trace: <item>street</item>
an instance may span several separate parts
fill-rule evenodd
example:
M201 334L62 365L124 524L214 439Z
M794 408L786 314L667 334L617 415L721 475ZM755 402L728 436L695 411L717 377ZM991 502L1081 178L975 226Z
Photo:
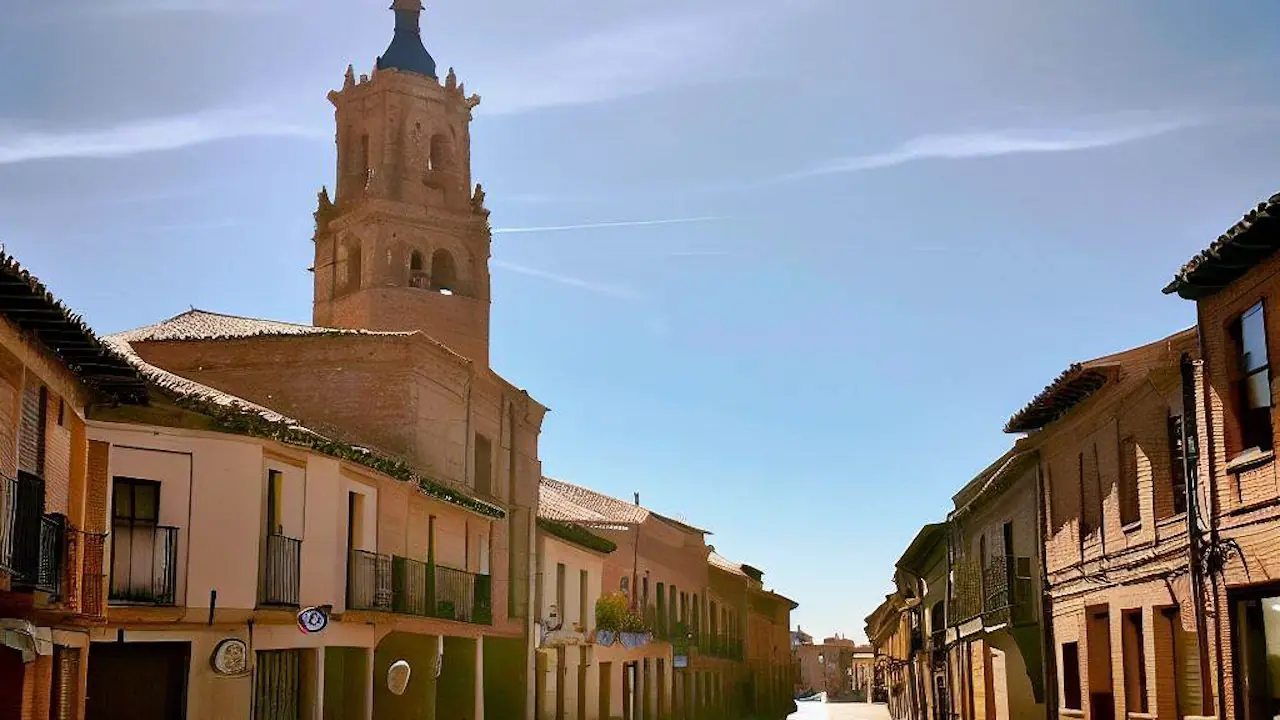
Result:
M890 716L886 706L882 704L849 703L797 702L798 711L790 716L788 720L887 720Z

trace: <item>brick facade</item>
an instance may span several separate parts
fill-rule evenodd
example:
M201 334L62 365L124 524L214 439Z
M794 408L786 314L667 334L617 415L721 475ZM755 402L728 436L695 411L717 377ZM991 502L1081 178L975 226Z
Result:
M1250 462L1242 435L1238 362L1239 346L1230 326L1247 310L1261 300L1263 304L1268 354L1275 358L1280 344L1280 318L1273 309L1280 306L1280 257L1274 256L1257 264L1226 288L1196 302L1204 352L1205 431L1202 466L1209 481L1211 515L1208 542L1211 567L1216 571L1211 577L1208 632L1217 677L1211 679L1222 682L1220 707L1224 717L1244 717L1245 708L1238 707L1238 693L1242 691L1244 668L1237 667L1240 638L1231 623L1239 621L1237 600L1252 594L1280 596L1280 587L1272 580L1280 571L1280 492L1274 455L1266 452ZM1274 370L1270 389L1273 408L1277 399ZM1272 438L1280 429L1272 410Z
M1062 415L1018 444L1037 455L1045 494L1045 556L1056 681L1053 694L1060 717L1124 717L1127 712L1171 719L1207 712L1191 593L1186 509L1185 481L1172 430L1184 412L1184 362L1195 363L1198 353L1194 329L1147 345L1084 364L1108 378L1097 391L1073 404ZM1188 369L1186 379L1193 384L1197 372ZM1106 702L1107 711L1094 707Z

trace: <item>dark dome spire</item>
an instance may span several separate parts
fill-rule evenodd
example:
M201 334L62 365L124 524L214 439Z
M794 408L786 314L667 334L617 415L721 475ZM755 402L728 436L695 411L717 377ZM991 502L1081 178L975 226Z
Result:
M419 20L423 7L420 0L394 0L391 8L395 13L395 27L392 41L384 53L377 59L376 66L379 70L392 69L418 73L436 79L436 63L426 49L421 38Z

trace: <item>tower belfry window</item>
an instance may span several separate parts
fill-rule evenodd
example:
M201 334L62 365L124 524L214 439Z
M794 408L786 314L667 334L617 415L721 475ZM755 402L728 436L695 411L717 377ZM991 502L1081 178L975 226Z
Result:
M347 246L346 251L346 258L344 283L346 290L351 291L358 290L361 284L362 264L361 248L358 242Z
M445 135L437 134L432 137L430 143L428 165L428 170L444 170L451 169L452 165L452 146L449 140Z
M428 278L425 269L422 253L416 250L411 253L410 264L410 286L415 288L426 289L428 286Z
M430 277L431 288L443 294L450 295L457 291L457 272L453 257L448 251L440 249L433 252Z

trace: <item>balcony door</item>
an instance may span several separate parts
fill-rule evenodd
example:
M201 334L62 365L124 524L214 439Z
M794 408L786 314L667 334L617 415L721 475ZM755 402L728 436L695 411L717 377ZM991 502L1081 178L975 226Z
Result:
M163 604L173 604L176 584L176 528L158 525L161 483L155 481L117 476L113 483L112 508L112 548L110 590L111 600Z

